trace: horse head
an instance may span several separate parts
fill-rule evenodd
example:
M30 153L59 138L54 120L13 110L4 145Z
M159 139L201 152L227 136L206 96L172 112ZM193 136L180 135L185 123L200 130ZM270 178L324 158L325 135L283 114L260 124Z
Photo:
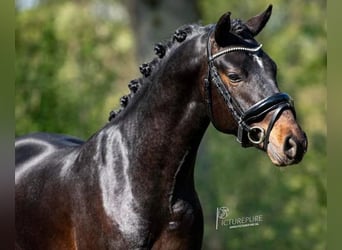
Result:
M307 149L307 137L297 122L294 104L292 98L288 95L279 91L277 80L277 67L274 61L261 49L262 45L254 39L263 29L271 16L272 6L270 5L264 12L245 21L230 18L230 12L223 15L209 33L207 43L208 73L204 78L205 84L204 93L211 121L219 131L236 135L239 142L245 147L252 146L264 150L275 165L282 166L298 163L302 158Z

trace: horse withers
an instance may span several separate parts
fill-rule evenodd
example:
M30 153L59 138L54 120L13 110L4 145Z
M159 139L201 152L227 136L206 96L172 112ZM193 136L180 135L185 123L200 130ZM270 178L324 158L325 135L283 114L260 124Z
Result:
M274 165L285 166L300 162L307 148L307 138L297 122L294 105L290 96L279 91L276 79L277 68L275 62L262 50L262 46L254 38L264 28L271 14L271 5L264 12L246 21L231 19L229 12L223 15L215 25L187 25L179 28L166 44L159 43L155 46L156 58L140 67L143 76L129 83L130 94L121 98L121 109L110 113L109 122L86 141L68 136L46 133L34 133L16 139L15 202L16 249L178 249L201 249L203 234L203 214L194 184L194 168L197 151L201 140L210 122L221 132L234 135L243 147L253 146L266 152Z

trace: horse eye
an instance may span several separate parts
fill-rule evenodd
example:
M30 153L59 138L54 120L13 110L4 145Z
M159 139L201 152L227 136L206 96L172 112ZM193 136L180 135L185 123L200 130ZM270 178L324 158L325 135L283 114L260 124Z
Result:
M236 83L241 81L242 80L240 76L238 74L234 73L230 73L228 74L228 78L229 78L231 82Z

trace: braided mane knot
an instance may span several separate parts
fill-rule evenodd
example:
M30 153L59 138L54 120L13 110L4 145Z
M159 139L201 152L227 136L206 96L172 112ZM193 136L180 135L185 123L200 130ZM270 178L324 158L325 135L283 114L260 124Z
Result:
M182 42L186 39L187 35L186 31L182 30L176 30L173 37L173 40L175 40L180 43L181 42Z
M140 86L139 80L135 79L136 80L132 80L128 85L128 87L133 94L136 93Z
M114 110L110 111L110 112L108 120L109 121L113 120L117 115L118 114L122 111L120 110L117 111Z
M143 63L143 64L139 66L139 69L142 75L143 73L144 77L148 77L151 73L152 70L151 69L150 65L147 63Z
M161 43L157 43L154 48L154 51L156 55L160 58L163 58L166 52L166 50L165 45L164 45Z
M126 96L122 96L120 99L120 106L124 108L127 106L129 100L129 96L125 95Z

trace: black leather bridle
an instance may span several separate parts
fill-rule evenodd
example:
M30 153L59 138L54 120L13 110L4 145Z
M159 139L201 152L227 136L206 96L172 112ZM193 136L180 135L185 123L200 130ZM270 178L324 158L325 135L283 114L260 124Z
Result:
M254 48L250 48L241 46L227 48L213 55L211 53L211 47L210 38L213 28L208 35L207 47L208 65L208 74L205 80L205 84L206 100L208 107L209 116L214 126L218 128L213 117L212 102L211 83L213 83L223 98L228 108L231 112L238 126L237 136L237 140L243 147L247 147L259 144L263 142L263 147L265 151L269 142L269 137L273 126L284 110L289 109L293 112L294 116L296 115L292 98L287 93L277 93L265 98L250 106L247 110L243 110L238 102L230 92L221 79L214 63L215 59L225 54L237 51L242 51L252 53L258 52L262 46L261 44ZM249 126L254 122L260 121L267 114L275 109L266 131L262 128L258 126Z

